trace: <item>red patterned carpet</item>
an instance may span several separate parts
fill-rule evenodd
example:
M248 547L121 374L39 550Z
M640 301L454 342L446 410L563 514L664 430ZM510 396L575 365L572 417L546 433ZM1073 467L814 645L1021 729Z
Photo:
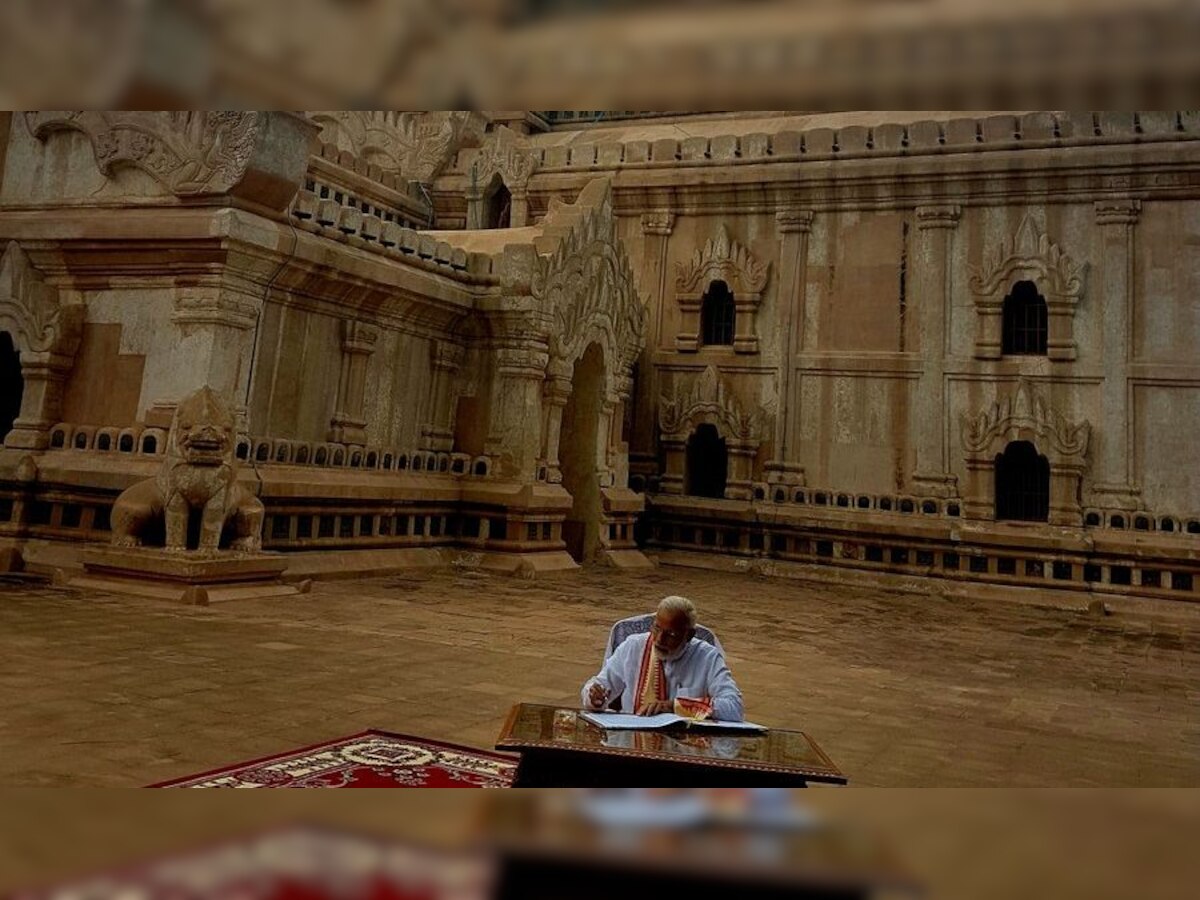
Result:
M488 788L509 787L517 765L512 757L434 741L376 730L359 734L162 783L150 787L384 788L397 787L455 787Z

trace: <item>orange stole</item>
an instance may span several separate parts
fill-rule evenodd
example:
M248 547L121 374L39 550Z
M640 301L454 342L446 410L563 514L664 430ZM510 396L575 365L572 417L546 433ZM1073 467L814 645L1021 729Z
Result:
M648 637L644 650L639 670L639 674L635 696L635 702L639 707L652 700L664 701L668 699L666 679L662 661L658 659L658 655L654 648L652 639Z

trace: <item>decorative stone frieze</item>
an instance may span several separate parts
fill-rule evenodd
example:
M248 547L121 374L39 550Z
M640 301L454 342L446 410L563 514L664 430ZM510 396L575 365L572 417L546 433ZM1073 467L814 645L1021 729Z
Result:
M84 134L92 145L97 166L108 177L123 165L142 170L178 198L238 193L274 209L283 209L291 201L303 178L316 132L314 124L293 113L219 110L141 111L33 111L22 114L32 136L43 141L56 131L71 130Z

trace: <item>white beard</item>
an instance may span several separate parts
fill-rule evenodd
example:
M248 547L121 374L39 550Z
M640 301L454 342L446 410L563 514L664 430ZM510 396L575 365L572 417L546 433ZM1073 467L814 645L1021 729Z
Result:
M683 642L674 652L668 654L664 653L655 648L658 659L663 662L672 662L678 660L683 654L691 641Z

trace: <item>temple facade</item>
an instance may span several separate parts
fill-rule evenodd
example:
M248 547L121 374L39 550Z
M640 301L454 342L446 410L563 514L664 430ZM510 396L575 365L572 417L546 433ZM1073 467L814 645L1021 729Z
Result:
M240 482L264 503L263 548L287 554L289 578L463 564L528 576L590 563L637 567L661 563L852 579L927 578L931 585L991 585L1200 600L1200 362L1200 115L1193 112L968 114L905 113L633 115L610 122L524 112L36 112L0 118L0 567L70 572L89 543L109 541L114 498L158 470L179 399L207 385L235 410Z

